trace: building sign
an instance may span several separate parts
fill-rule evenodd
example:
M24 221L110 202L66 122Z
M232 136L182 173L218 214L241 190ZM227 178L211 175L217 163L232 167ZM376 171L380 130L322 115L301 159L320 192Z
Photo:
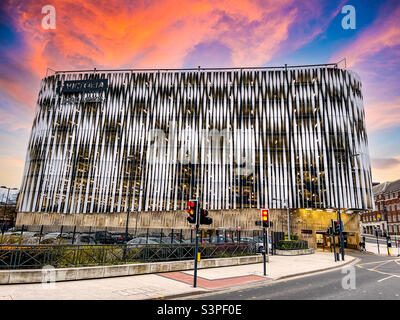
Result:
M76 93L97 92L101 92L107 90L108 86L108 79L93 79L91 80L76 80L64 81L62 88L61 87L61 81L58 82L57 92L60 93Z

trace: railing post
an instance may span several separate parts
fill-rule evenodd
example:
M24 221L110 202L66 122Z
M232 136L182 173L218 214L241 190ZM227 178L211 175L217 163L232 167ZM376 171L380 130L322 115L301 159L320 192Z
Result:
M148 244L149 232L149 228L147 228L146 239L146 244Z
M22 227L22 228L19 241L19 244L21 244L23 236L24 226L23 224Z
M1 244L3 244L3 240L5 229L5 224L3 224L2 227L2 231Z
M63 230L63 226L62 224L60 231L60 237L58 241L58 244L60 244L62 238Z
M12 250L12 255L11 264L13 269L16 269L16 264L17 254L17 250Z
M72 240L72 244L74 244L76 231L76 224L74 227Z
M39 245L41 242L41 240L43 232L43 225L41 225L41 227L39 237Z
M174 229L171 229L171 244L173 244L174 234Z

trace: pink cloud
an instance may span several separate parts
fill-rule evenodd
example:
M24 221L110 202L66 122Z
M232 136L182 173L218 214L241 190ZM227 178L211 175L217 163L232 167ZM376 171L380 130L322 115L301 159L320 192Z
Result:
M400 6L398 2L389 1L383 6L374 22L357 36L356 40L340 50L333 55L331 61L338 61L345 56L348 67L360 74L363 84L364 102L366 113L367 129L372 132L400 126L400 95L398 83L400 82L400 29L397 22L400 21Z
M367 127L369 132L375 132L384 129L388 129L399 126L400 122L400 96L391 101L384 101L372 103L368 105L368 109L366 112L366 119Z

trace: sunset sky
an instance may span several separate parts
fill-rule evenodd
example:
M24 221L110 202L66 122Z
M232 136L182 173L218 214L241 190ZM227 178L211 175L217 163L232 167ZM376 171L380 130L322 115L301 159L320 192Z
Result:
M379 182L400 179L400 1L390 1L362 0L358 1L240 0L191 0L125 1L121 0L79 1L68 0L24 1L1 0L0 9L0 185L19 188L22 180L25 157L41 79L45 76L47 68L58 70L117 68L155 68L265 66L312 64L336 62L346 57L347 67L357 72L362 80L373 180ZM42 8L47 4L56 8L56 30L46 30L42 28ZM343 29L341 8L349 3L356 8L356 29Z

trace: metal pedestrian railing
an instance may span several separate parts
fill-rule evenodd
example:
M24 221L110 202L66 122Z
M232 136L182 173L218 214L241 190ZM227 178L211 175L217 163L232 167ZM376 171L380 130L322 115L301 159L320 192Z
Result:
M39 268L49 265L58 268L89 266L111 265L129 263L158 262L164 261L189 260L194 258L194 244L148 245L148 244L137 246L126 244L124 245L0 245L0 269L10 269ZM221 244L203 244L199 246L199 251L202 259L230 257L249 255L255 255L257 249L255 243L223 243Z

